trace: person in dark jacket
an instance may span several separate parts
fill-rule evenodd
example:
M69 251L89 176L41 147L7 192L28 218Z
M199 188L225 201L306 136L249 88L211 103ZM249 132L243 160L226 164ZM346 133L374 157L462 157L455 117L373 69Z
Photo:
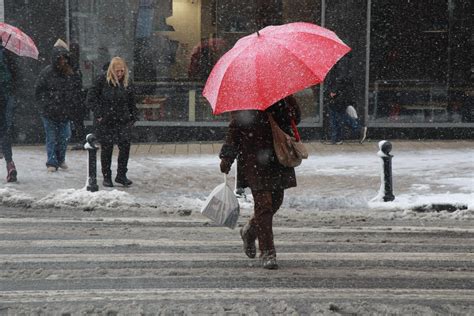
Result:
M250 187L254 200L254 215L240 231L244 246L244 251L249 258L253 258L257 255L255 242L257 238L263 268L270 269L277 269L276 252L274 245L272 225L273 217L282 204L284 196L284 190L296 186L296 180L294 168L286 167L279 163L274 150L272 131L268 118L268 114L272 115L280 127L289 135L293 135L291 127L291 119L298 125L301 116L299 108L294 98L290 96L274 104L265 111L249 110L236 111L231 113L231 119L224 144L219 155L221 161L220 166L221 172L228 173L234 160L237 159L237 168L239 183L242 187Z
M117 144L119 149L117 174L114 182L127 186L131 185L132 181L128 179L126 175L131 143L131 131L132 127L137 120L138 111L135 102L134 90L129 78L128 68L125 61L119 57L113 57L110 63L106 73L99 76L88 93L87 99L88 105L94 112L96 131L101 147L101 165L103 177L103 185L107 187L113 187L111 167L111 162L114 144Z
M352 76L350 75L349 66L350 57L345 57L345 59L340 60L331 70L324 81L324 86L325 98L328 105L329 113L330 136L331 144L343 144L343 130L345 125L349 126L354 135L360 134L360 144L366 139L367 128L361 125L359 119L350 116L347 112L348 106L354 105L355 99L355 91L353 83Z
M51 64L45 67L41 72L37 80L35 87L35 97L40 106L41 117L44 126L46 137L47 160L46 164L48 172L56 172L58 168L67 169L68 167L65 161L66 155L67 147L71 134L70 121L73 109L75 108L80 100L80 96L82 83L79 75L73 71L68 49L65 46L64 42L58 41L53 48Z
M15 93L17 81L17 65L13 55L3 47L1 37L0 40L0 133L1 153L5 159L7 171L7 182L17 182L17 171L14 161L13 163L12 145L15 99Z

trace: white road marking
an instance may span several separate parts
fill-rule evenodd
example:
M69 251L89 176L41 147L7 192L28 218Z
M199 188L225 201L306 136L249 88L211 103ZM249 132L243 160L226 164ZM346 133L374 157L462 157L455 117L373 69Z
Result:
M217 299L221 300L228 299L250 300L275 299L309 299L317 297L319 299L343 299L358 300L364 299L372 300L376 298L380 300L424 300L437 301L441 300L458 301L465 301L474 300L474 290L450 290L412 289L359 289L341 288L337 289L327 288L302 288L294 289L278 288L224 289L211 288L201 289L172 288L166 289L110 290L109 289L67 290L12 291L0 291L0 300L3 304L24 303L35 303L76 302L85 301L91 303L105 300L110 301L149 301L172 300L186 301L191 300Z
M241 253L166 253L139 253L109 254L0 254L0 264L15 263L19 263L70 262L114 262L157 261L226 261L245 260ZM322 261L334 260L343 261L357 260L372 261L390 260L393 261L461 261L474 262L474 253L441 253L435 252L431 253L427 252L424 253L420 252L415 253L411 252L392 252L388 253L378 252L339 252L335 253L323 252L311 252L307 253L278 253L278 260L299 260Z

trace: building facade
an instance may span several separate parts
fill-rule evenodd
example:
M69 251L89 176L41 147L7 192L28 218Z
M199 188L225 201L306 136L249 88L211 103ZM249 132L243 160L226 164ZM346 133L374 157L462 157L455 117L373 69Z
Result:
M206 79L215 62L241 37L254 32L267 25L301 21L311 22L331 29L352 48L349 65L356 90L353 105L374 137L390 137L465 138L472 137L474 103L474 5L471 0L198 0L50 0L3 0L5 21L22 27L38 44L40 52L40 62L25 61L22 108L24 121L19 136L20 141L32 141L39 134L27 130L33 126L28 120L35 121L35 105L31 98L31 85L38 72L48 61L52 45L58 37L79 45L81 67L85 87L89 86L112 56L122 56L128 61L137 90L137 105L140 110L136 139L142 141L193 140L220 140L228 120L228 115L213 116L208 102L201 95ZM302 109L303 118L301 127L304 137L313 139L324 138L327 133L327 117L322 84L299 92L295 95Z

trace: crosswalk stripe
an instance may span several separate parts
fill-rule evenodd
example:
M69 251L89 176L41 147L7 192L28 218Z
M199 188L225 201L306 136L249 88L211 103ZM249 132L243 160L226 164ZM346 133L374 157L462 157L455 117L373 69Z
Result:
M129 267L108 269L96 267L84 266L80 269L73 267L59 267L55 266L40 268L36 265L30 269L12 270L0 274L0 280L8 281L13 275L24 274L17 282L32 280L39 282L45 280L59 282L57 281L71 282L71 280L119 280L123 281L143 279L161 281L165 278L176 276L178 270L183 267L176 266L163 269L164 266L139 268L140 275L136 275ZM416 280L457 280L474 281L474 274L468 271L434 270L430 271L410 270L405 268L384 266L366 267L362 269L355 269L345 266L315 269L296 267L285 267L278 272L278 277L289 277L294 279L296 271L299 278L307 278L346 279L376 278L382 279L395 277ZM225 276L238 275L244 278L250 274L254 277L265 275L265 270L257 269L260 265L259 261L241 261L254 263L250 265L234 265L217 269L209 269L213 264L210 260L208 267L194 267L185 277L193 278L193 276L218 278ZM28 280L24 278L25 274L28 275ZM105 276L100 273L106 272Z
M23 218L0 218L0 224L45 224L49 223L54 224L60 223L65 224L94 223L110 223L131 224L146 223L144 224L163 223L202 223L210 221L203 217L199 218L193 217L192 219L175 217L171 218L159 217L104 217L99 218L95 217L73 218L33 218L25 217Z
M242 245L240 238L235 238L231 240L180 240L159 238L149 239L117 239L112 239L39 239L11 240L3 240L0 244L0 249L7 248L52 248L67 247L88 248L125 246L142 247L155 247L159 246L172 247L179 247L194 246L198 247L213 246L223 246L221 247ZM333 242L315 240L313 241L290 240L284 239L277 242L278 246L302 246L347 245L347 241ZM357 241L353 246L378 246L382 247L391 243L386 241L382 244L379 242L365 242ZM433 247L439 247L440 243L423 243L422 246L426 248ZM459 243L443 243L442 246L449 247L460 247ZM404 245L418 245L420 242L413 241L411 242L405 242Z
M376 298L380 300L392 299L409 300L425 300L436 301L440 300L459 301L468 301L474 299L474 290L462 290L400 289L389 289L379 288L363 289L340 288L336 289L328 288L299 288L295 289L285 288L262 288L238 289L204 288L195 289L181 288L171 288L163 289L110 290L108 289L66 290L17 291L0 291L0 300L3 304L24 303L34 303L41 302L46 303L59 302L77 302L84 301L88 302L109 301L149 301L170 300L179 298L180 301L197 300L208 300L217 299L221 300L238 298L242 300L249 299L256 300L272 298L277 299L291 299L297 297L301 299L309 299L317 297L319 299L368 299L372 300Z
M116 261L121 262L146 261L227 261L244 260L242 254L238 253L138 253L116 254L111 254L0 254L0 264L34 262L77 262L81 261L94 262L112 262ZM381 260L402 261L453 261L474 262L474 253L434 253L392 252L388 253L380 252L361 252L357 253L353 252L325 252L321 253L310 252L306 253L278 253L279 260L300 260L323 261L333 260L344 261L352 260L377 261Z
M202 226L210 221L205 220L201 221L192 220L171 221L151 220L142 220L138 221L133 219L129 220L110 219L90 220L59 220L54 219L50 220L28 220L0 221L0 234L11 234L16 232L9 225L16 224L21 224L30 229L26 224L34 225L34 229L43 231L44 227L38 226L46 224L72 224L76 225L85 224L106 224L127 225L144 224L151 226L154 224L168 224L159 228L162 230L176 230L176 226L169 225L175 223L184 223L189 225L178 227L183 230L193 230L197 232L204 232L214 230L219 230L229 232L233 231L228 228L216 226ZM388 229L384 226L373 226L365 227L361 226L356 228L342 227L333 228L321 227L295 227L275 226L273 231L290 233L294 232L307 233L384 233L388 234L407 233L455 233L474 234L474 228L464 227L413 227L409 226L391 227Z

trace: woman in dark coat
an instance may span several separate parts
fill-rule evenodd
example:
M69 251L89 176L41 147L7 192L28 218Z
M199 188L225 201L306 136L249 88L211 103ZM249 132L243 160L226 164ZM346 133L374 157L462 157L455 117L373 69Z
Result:
M274 104L265 111L249 110L231 112L231 120L224 144L219 155L221 159L220 169L224 173L228 173L234 160L237 159L237 166L239 182L242 186L250 188L254 199L254 215L240 232L244 245L244 250L247 256L253 259L256 255L255 241L257 238L263 267L267 269L274 269L278 268L276 261L276 253L273 240L272 221L274 215L281 206L284 196L284 190L296 186L296 180L294 168L286 167L279 163L275 154L271 127L268 118L268 114L272 115L280 127L288 134L292 136L291 120L298 124L300 120L300 110L294 98L290 96Z
M133 88L129 81L128 68L124 60L119 57L113 57L107 70L106 74L100 75L91 89L89 90L87 98L88 105L94 112L96 131L101 147L101 165L103 177L103 185L107 187L113 187L111 167L111 162L114 144L117 144L119 149L117 174L114 182L127 186L131 185L132 181L128 179L126 175L131 143L131 131L132 127L137 120L137 115L138 111L135 104L135 98Z

